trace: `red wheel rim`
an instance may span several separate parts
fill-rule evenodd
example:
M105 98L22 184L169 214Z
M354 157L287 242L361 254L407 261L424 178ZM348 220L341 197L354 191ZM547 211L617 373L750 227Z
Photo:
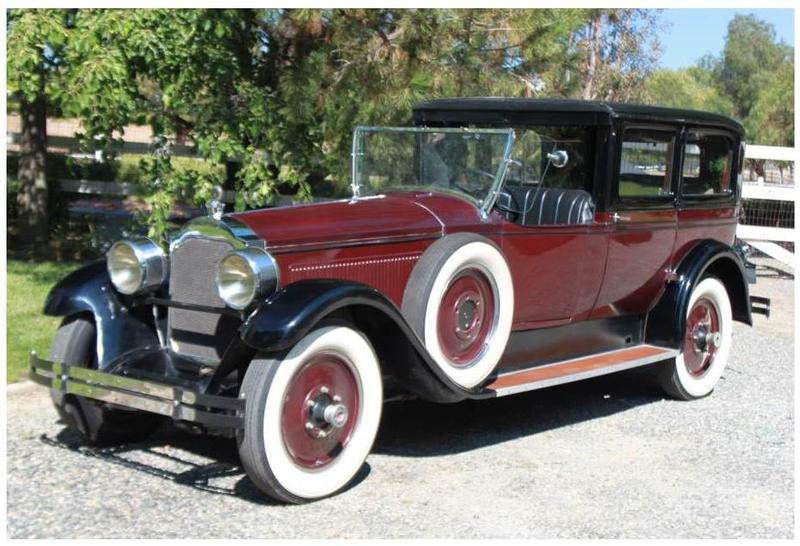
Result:
M469 268L458 273L447 288L438 311L437 324L438 339L444 355L453 365L461 367L470 365L483 351L486 341L494 326L495 304L493 291L489 280L483 272L474 268Z
M695 302L688 315L683 355L686 366L690 374L694 376L703 376L711 366L717 353L721 339L719 315L715 305L709 299L701 298Z
M358 418L359 392L358 382L351 368L343 357L332 353L321 353L314 356L300 368L291 381L284 400L281 425L284 444L293 461L300 466L307 468L319 468L330 464L341 452L350 440ZM334 408L328 412L335 414L340 405L346 409L345 414L339 413L332 420L341 419L340 427L325 419L325 408Z

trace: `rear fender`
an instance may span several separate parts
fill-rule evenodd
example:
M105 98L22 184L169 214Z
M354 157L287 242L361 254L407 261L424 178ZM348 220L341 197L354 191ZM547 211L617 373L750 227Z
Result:
M752 325L752 319L748 284L745 269L741 259L733 248L714 240L704 240L692 249L683 259L676 270L677 280L669 285L661 299L648 316L646 328L646 342L673 348L682 349L688 307L692 291L704 276L714 276L724 284L730 299L734 320Z
M129 308L120 300L110 281L104 260L98 260L69 274L54 286L49 293L44 306L44 314L51 316L69 317L79 314L92 314L95 323L97 335L97 353L98 369L102 371L118 356L131 349L158 344L157 336L151 327L131 313Z
M377 353L384 372L405 388L424 399L439 402L455 402L477 394L453 383L439 369L395 305L378 291L364 284L346 281L318 279L293 283L270 297L251 314L240 329L241 339L256 351L279 352L288 350L325 318L345 313L369 339Z

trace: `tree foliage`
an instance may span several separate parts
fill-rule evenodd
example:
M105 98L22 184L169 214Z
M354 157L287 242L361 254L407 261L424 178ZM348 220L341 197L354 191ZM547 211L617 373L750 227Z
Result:
M661 53L661 46L658 37L662 28L658 11L639 9L596 9L587 11L588 19L570 38L573 70L566 70L567 88L563 94L587 100L638 101L644 97L644 83L655 68Z
M705 56L694 66L687 69L671 71L658 71L646 82L649 101L655 104L708 110L735 117L743 123L748 141L765 145L794 146L794 61L792 48L777 40L774 27L752 15L736 15L729 24L724 47L719 56Z
M443 96L488 95L540 97L581 97L632 100L659 53L654 34L655 16L643 10L549 9L522 10L500 9L347 9L141 10L75 9L71 10L15 10L9 28L9 59L16 59L8 74L11 88L27 94L37 66L49 86L41 92L56 109L82 120L86 142L102 146L107 154L113 154L127 124L146 123L154 130L153 154L142 163L153 181L142 188L153 210L148 218L154 234L163 234L172 203L177 198L207 202L212 187L223 182L218 170L195 171L176 168L169 151L176 134L188 134L201 156L212 163L236 163L237 208L268 204L279 189L302 199L321 192L343 190L349 182L351 130L357 124L406 124L414 102ZM16 55L21 50L38 52L39 57ZM44 52L50 64L40 64Z
M647 96L647 102L661 106L680 108L687 108L714 112L729 116L734 115L734 102L720 90L716 84L713 73L709 70L698 66L694 66L687 69L667 70L659 70L655 72L647 80L643 90Z

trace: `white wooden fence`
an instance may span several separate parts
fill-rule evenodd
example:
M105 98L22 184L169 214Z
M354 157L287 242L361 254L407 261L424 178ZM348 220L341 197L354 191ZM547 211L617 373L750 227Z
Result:
M744 223L740 223L737 229L737 237L748 242L751 246L793 268L795 267L795 254L778 243L796 243L796 232L794 227L780 227L756 225L748 225L746 218ZM797 209L796 187L792 180L792 184L773 184L760 181L744 180L742 190L742 196L745 203L750 200L760 200L787 203L792 203L792 208ZM753 145L747 145L745 155L747 159L790 162L796 163L796 152L794 148ZM743 175L748 175L748 169L745 168Z

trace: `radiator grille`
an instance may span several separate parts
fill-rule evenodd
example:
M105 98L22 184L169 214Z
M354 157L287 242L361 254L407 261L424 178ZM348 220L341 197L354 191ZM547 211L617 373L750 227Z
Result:
M233 247L227 242L213 239L189 238L173 249L170 258L170 280L169 285L170 299L177 302L224 308L225 304L218 295L215 280L217 265L221 259ZM212 312L181 309L170 306L168 316L169 322L168 333L172 349L179 353L195 357L208 362L216 362L220 360L224 351L240 323L237 318Z

